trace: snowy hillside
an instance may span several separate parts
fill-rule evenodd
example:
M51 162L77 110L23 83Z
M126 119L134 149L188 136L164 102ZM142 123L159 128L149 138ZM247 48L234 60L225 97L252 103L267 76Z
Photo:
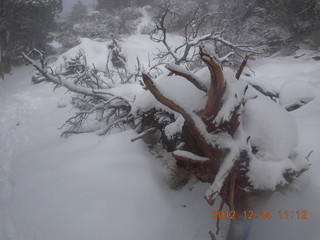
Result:
M71 95L65 93L65 89L59 88L53 93L51 84L43 83L36 85L31 84L32 67L15 68L0 84L0 240L32 240L37 239L52 240L89 239L98 240L107 239L162 240L167 239L200 240L209 239L208 232L215 229L216 225L211 212L218 209L219 201L212 207L203 198L209 185L201 183L191 184L178 191L170 190L165 182L165 167L161 160L155 158L141 140L133 143L129 140L137 134L132 130L120 131L101 137L91 133L75 135L67 138L60 137L62 123L72 115ZM320 137L320 107L320 62L312 59L315 53L307 52L304 56L299 58L287 57L266 58L248 62L254 74L246 70L252 76L242 77L250 82L259 84L280 95L284 103L304 101L309 103L290 113L297 122L299 134L299 150L305 157L313 150L310 158L312 166L292 187L292 191L274 194L266 207L273 212L273 219L248 222L248 239L288 239L299 240L304 239L317 240L320 235L320 184ZM148 52L155 48L153 43L144 35L133 35L123 42L123 48L129 61L133 63L138 55L140 59L148 59ZM92 40L82 39L81 47L87 54L87 61L103 70L108 50L105 43L92 44ZM289 219L279 219L279 210L286 211L308 211L308 220ZM285 91L285 86L297 82L301 83ZM272 121L280 116L268 116L264 121ZM77 49L73 48L65 55L76 54ZM302 87L308 89L301 93ZM148 61L142 62L147 67Z

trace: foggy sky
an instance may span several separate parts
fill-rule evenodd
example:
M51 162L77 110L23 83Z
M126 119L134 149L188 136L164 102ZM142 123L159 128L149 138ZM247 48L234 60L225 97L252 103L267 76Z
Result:
M64 15L70 13L71 10L73 5L79 0L63 0L63 10L62 14ZM88 10L92 9L92 5L96 4L96 0L81 0L83 3L87 5L88 9Z

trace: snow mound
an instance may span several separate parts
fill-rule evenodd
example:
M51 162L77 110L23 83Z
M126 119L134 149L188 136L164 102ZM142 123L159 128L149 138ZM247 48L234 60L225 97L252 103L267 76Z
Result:
M287 184L287 182L284 178L283 176L283 172L289 168L292 169L296 169L294 164L293 163L290 159L286 159L283 161L278 162L266 161L262 161L258 159L255 159L250 161L250 170L248 174L251 183L255 189L261 189L274 190L276 185L283 185Z
M279 94L279 101L280 105L289 110L293 110L311 101L320 96L320 89L316 86L314 84L302 81L293 81L285 84L281 87Z
M252 185L256 189L274 190L279 185L284 185L288 183L283 174L287 172L298 172L309 166L308 160L295 151L298 145L298 128L292 116L283 108L268 98L262 96L249 100L245 105L244 109L243 128L250 138L249 141L252 147L252 157L249 166L249 171L247 175Z
M249 100L245 105L244 110L244 129L250 137L250 142L252 146L256 148L259 154L266 153L270 154L264 154L264 160L272 160L279 161L288 157L293 149L298 145L298 130L293 118L280 106L268 99L259 97L256 99Z

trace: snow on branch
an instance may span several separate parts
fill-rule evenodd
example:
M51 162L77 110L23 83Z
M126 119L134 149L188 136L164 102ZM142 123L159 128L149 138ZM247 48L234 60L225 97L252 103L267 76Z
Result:
M94 91L96 90L92 88L89 88L77 85L67 80L64 76L60 75L56 76L48 72L47 69L43 69L36 61L32 59L24 53L21 53L25 60L26 60L31 64L49 81L58 85L60 85L66 87L69 91L86 95L91 96L93 96L107 100L112 94L108 93L107 91L101 90L100 89L99 93Z
M186 69L174 63L171 63L166 65L166 68L170 71L175 74L183 77L189 81L195 86L202 91L206 93L207 93L208 89L199 79L196 78L198 77Z
M90 132L95 131L100 135L107 133L111 128L117 125L130 122L133 118L130 114L132 106L131 104L131 100L125 96L121 96L121 92L118 92L111 88L102 88L99 83L99 79L94 75L87 75L88 68L86 64L82 65L80 70L75 69L75 71L54 75L52 70L44 64L40 64L36 61L32 59L29 55L22 53L22 55L27 62L34 66L37 71L44 77L46 81L51 82L59 86L63 86L72 92L78 94L73 98L81 107L77 107L81 110L75 115L67 120L63 127L67 124L72 126L61 134L66 135L73 133ZM94 126L82 126L88 117L96 114L95 118L99 123ZM35 50L34 52L40 54L40 62L44 62L44 56L40 52Z
M197 162L201 162L208 161L211 159L207 157L202 157L192 153L188 151L180 150L178 150L173 152L173 157L178 160L182 160L188 162L194 163Z
M225 181L234 166L237 159L239 155L239 149L235 148L231 148L230 151L225 158L222 163L216 176L214 181L210 187L207 191L205 198L210 205L212 205L217 196L218 196Z
M142 76L145 84L149 90L158 101L169 108L176 112L180 113L188 124L189 127L192 132L199 142L198 143L199 147L207 154L207 156L212 156L212 153L208 144L205 136L207 133L205 129L206 129L200 118L195 114L186 110L177 103L173 101L166 96L164 91L161 91L160 87L154 82L151 79L148 75L144 74Z

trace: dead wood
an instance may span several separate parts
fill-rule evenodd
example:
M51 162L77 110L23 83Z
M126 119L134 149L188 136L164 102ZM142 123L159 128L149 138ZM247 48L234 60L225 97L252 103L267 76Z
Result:
M250 56L248 55L246 55L244 59L237 72L235 77L239 80L244 68L245 68L246 65L248 60L249 60Z
M204 116L208 118L213 116L216 115L219 109L219 105L221 102L221 97L223 96L225 85L224 76L223 78L222 68L220 64L217 59L214 59L203 51L202 47L200 47L200 55L201 59L207 66L210 72L211 78L210 86L208 92L208 99L205 107L203 113Z

